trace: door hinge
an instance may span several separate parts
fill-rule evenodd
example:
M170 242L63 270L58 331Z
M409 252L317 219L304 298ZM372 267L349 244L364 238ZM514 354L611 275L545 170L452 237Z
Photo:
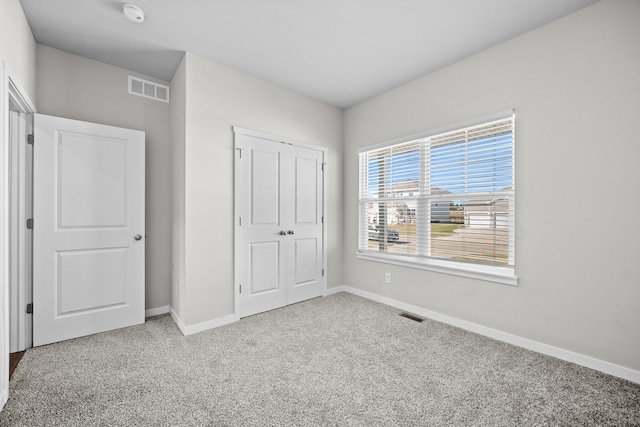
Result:
M28 305L27 303L26 309L26 313L28 314L32 314L33 312L33 303L29 303Z
M240 283L239 288L239 292L241 295L242 291L242 286Z
M33 219L27 219L26 223L27 229L33 229Z
M239 217L239 226L243 225L241 223L241 217Z
M28 144L33 145L34 143L34 136L33 134L29 134L27 137L27 142Z
M322 276L326 275L325 274L325 270L323 268L322 270Z
M322 170L324 173L326 163L322 163Z
M238 149L239 155L240 160L242 157L242 149L240 148L236 148L237 151Z
M322 216L321 219L321 223L324 223L324 216Z

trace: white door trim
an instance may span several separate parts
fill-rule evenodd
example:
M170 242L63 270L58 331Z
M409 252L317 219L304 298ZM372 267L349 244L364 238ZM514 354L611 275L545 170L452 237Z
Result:
M3 350L6 354L2 355L3 365L0 369L0 374L3 378L0 390L0 410L8 400L8 388L9 362L8 353L10 346L9 303L9 289L10 277L9 273L10 259L10 242L8 237L16 232L10 228L9 216L10 206L9 146L10 142L9 136L10 104L14 104L22 113L28 114L35 113L36 109L28 94L23 88L6 62L2 61L2 82L4 97L2 101L2 119L3 124L2 145L3 158L2 195L2 222L1 226L2 244L2 264L3 268L1 280L1 290L4 298L3 309L3 325L2 332Z
M31 276L32 268L31 258L32 250L32 230L26 228L27 219L32 218L31 211L31 186L32 152L31 146L26 143L27 136L30 132L32 115L16 111L15 103L10 112L11 126L9 130L11 163L10 184L12 194L10 194L9 215L11 235L9 236L10 252L10 262L9 271L11 278L9 286L10 342L10 353L22 351L32 346L32 316L26 313L27 304L32 302Z
M267 133L264 132L251 130L235 126L232 127L232 128L235 135L246 135L278 142L287 143L285 144L294 145L300 147L321 151L326 155L328 151L328 148L320 145L300 141L290 138Z
M327 205L326 201L327 191L327 162L328 148L323 146L304 142L289 138L263 132L251 130L235 126L233 126L234 137L240 135L246 135L319 151L323 153L323 157L322 202L323 229L322 260L323 275L322 278L323 296L327 291L327 278L328 274L327 263L327 228L325 219L327 216ZM239 301L240 299L240 285L239 281L240 273L240 266L238 262L240 258L240 216L241 208L239 196L242 190L241 183L241 167L239 161L242 155L238 143L237 138L234 138L234 251L234 314L239 317L240 309Z

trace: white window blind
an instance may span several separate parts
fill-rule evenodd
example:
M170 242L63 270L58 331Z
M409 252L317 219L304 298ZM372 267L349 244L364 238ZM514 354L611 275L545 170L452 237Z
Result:
M488 272L493 266L501 271L514 268L515 189L514 184L514 116L511 114L500 119L366 151L360 152L360 193L359 252L392 257L407 257L413 262L429 264L435 262L454 268L466 268L470 266L484 266Z

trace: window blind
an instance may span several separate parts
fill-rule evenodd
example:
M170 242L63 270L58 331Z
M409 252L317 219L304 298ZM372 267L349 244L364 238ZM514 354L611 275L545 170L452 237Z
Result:
M514 116L510 115L503 118L413 140L361 152L359 173L360 191L359 251L416 258L421 262L436 260L459 263L514 267L515 188L514 183Z

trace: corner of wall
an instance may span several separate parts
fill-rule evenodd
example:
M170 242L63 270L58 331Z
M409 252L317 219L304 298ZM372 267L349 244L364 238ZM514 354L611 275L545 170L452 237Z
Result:
M185 155L186 133L186 70L187 54L186 52L178 67L170 84L172 100L170 111L170 124L172 143L172 163L171 167L172 197L172 261L171 284L171 298L172 316L176 315L174 320L184 316L184 305L186 297L185 238ZM183 323L175 321L179 325Z
M211 320L190 325L186 325L180 316L171 307L170 312L171 316L176 325L184 336L187 336L226 325L240 320L240 317L234 314L220 317Z

